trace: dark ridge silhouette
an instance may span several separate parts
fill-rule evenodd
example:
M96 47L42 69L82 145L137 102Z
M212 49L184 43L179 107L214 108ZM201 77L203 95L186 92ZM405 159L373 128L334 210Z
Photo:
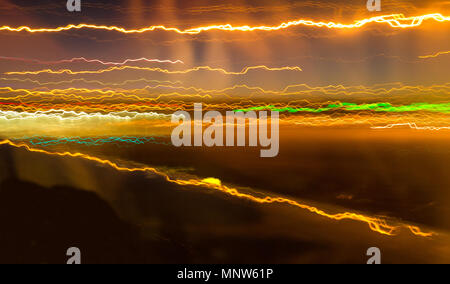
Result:
M0 147L0 155L3 159L0 159L0 170L1 170L0 174L0 178L3 179L7 177L12 179L16 179L17 175L15 167L14 160L12 152L8 149L4 147Z
M183 251L164 241L145 241L141 239L137 228L119 219L111 207L94 193L79 190L67 187L61 187L45 188L38 185L13 179L9 179L0 185L0 263L66 263L69 257L65 255L69 247L78 247L81 251L82 263L137 263L181 261L176 255L183 256ZM178 250L176 254L170 253L174 249ZM164 256L171 257L167 261Z

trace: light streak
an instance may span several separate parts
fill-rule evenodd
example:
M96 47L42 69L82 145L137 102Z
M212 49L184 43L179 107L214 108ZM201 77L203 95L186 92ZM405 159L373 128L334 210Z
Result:
M439 56L446 55L446 54L450 54L450 51L442 51L434 54L422 56L417 57L423 59L435 58Z
M104 86L124 86L128 84L141 82L150 83L162 83L174 85L178 85L181 84L181 81L171 81L151 80L143 78L131 80L126 80L122 82L118 83L108 82L106 83L101 81L95 80L87 80L83 78L63 81L53 82L43 82L36 80L27 79L13 78L0 78L0 81L13 81L25 83L31 83L36 84L40 86L57 85L64 84L71 84L79 82L90 84L96 84Z
M23 112L28 112L57 111L61 110L79 112L77 113L92 112L119 111L138 112L142 113L152 109L161 110L188 109L188 104L176 104L154 103L147 102L135 103L102 104L98 104L86 102L64 103L27 103L5 102L0 102L0 106L2 110L15 111L19 110Z
M304 106L300 107L288 106L290 107L269 105L254 106L246 108L235 109L243 105L252 104L252 101L244 101L233 103L204 103L205 109L226 110L233 110L236 112L261 111L268 110L291 114L300 113L311 113L318 114L326 112L360 112L367 111L392 113L409 112L429 112L447 114L450 112L450 103L435 104L423 103L417 103L409 105L395 106L389 103L363 104L359 105L354 103L337 102L332 104L322 103L308 103ZM56 103L46 100L42 102L0 102L0 108L9 110L36 111L65 109L63 110L85 109L91 111L127 111L134 110L142 112L149 109L165 110L169 111L178 110L193 110L192 103L173 100L168 103L161 102L157 103L146 100L131 101L116 103L107 103L101 97L97 98L89 98L98 102L87 102L88 98L82 101L75 101L64 103Z
M7 101L16 100L21 101L39 96L40 100L35 102L50 102L54 99L59 98L71 101L76 101L81 102L95 99L102 102L108 99L115 99L120 98L144 102L155 102L167 96L175 95L181 98L200 99L211 99L212 95L188 94L180 94L176 93L168 94L159 94L154 97L144 98L136 94L128 94L111 90L102 90L98 89L94 90L86 89L77 89L73 88L61 90L43 91L32 91L25 89L13 89L9 87L4 88L0 88L0 94L2 93L1 90L5 90L6 92L19 93L25 93L24 95L20 95L13 97L0 97L0 101ZM88 93L101 94L101 96L95 97L85 97L85 96L76 94L75 91L82 91ZM60 92L65 93L71 93L69 94L60 94ZM50 98L45 96L44 95L50 96Z
M99 59L87 59L83 57L69 59L65 59L52 61L44 61L35 59L31 59L14 57L10 57L0 56L0 60L18 61L34 63L48 65L54 65L68 63L82 62L87 63L96 63L104 65L124 65L130 63L142 62L153 63L157 63L180 64L184 64L184 62L180 60L173 61L169 60L151 59L145 58L131 59L127 59L121 62L115 62L103 61Z
M450 113L450 103L437 104L421 103L415 103L410 105L400 106L394 106L389 103L383 103L365 104L359 105L355 103L343 103L331 104L327 106L319 108L303 107L304 108L288 107L277 107L272 105L266 106L251 107L246 109L239 109L234 111L239 112L258 111L265 110L269 110L281 112L297 113L298 112L309 112L316 113L327 112L333 110L341 109L347 111L364 111L366 110L378 112L400 112L423 111L427 111L445 113Z
M228 71L222 68L215 68L207 66L202 66L189 69L186 70L172 71L165 69L159 68L155 68L132 66L111 67L106 69L100 70L77 71L73 71L69 69L57 70L57 71L49 69L42 70L36 71L21 71L7 72L4 74L11 75L36 75L44 73L53 74L68 74L72 75L85 74L98 74L115 71L128 69L135 70L158 72L168 74L187 74L192 72L203 71L213 71L220 72L227 75L244 75L253 70L278 71L303 71L300 67L296 66L290 67L292 66L274 68L263 65L255 66L247 67L243 68L241 72L234 72Z
M360 96L364 94L365 99L374 96L373 100L385 95L389 100L401 102L406 98L410 100L412 95L416 96L414 100L421 98L436 100L447 100L445 94L450 93L450 85L446 84L426 87L420 86L407 86L387 84L370 87L357 86L351 87L338 86L312 87L301 86L298 90L294 87L284 90L285 94L279 91L267 91L257 87L237 86L220 90L207 90L190 87L160 85L143 89L127 90L93 89L77 88L46 90L13 89L9 87L0 88L0 110L7 111L31 113L39 112L39 118L47 122L42 113L56 112L61 110L72 111L79 114L86 113L115 113L123 111L142 113L172 113L177 110L192 110L193 101L203 101L206 109L222 111L251 108L261 110L272 104L265 102L256 102L251 99L252 95L257 101L280 101L273 104L274 108L311 109L312 113L306 112L301 115L291 115L288 111L280 117L282 123L306 126L331 127L350 125L354 125L366 127L377 127L381 125L402 124L414 122L418 125L432 125L441 126L443 130L449 124L448 111L448 103L415 103L408 105L395 105L391 103L383 103L339 106L346 104L338 101L312 102L300 98L313 92L315 96L344 96L348 98L349 94ZM331 105L335 107L329 111L317 112ZM34 119L32 115L28 114L26 119ZM169 93L161 93L160 87ZM183 89L187 94L177 92ZM249 94L242 97L238 94ZM9 118L19 116L15 114ZM260 96L265 93L269 96ZM351 113L347 108L351 107ZM143 121L151 118L143 118Z
M432 236L436 235L435 233L431 232L425 233L427 232L422 232L420 228L416 226L407 226L408 228L414 235L427 238L434 237Z
M268 95L276 95L278 100L290 96L294 96L298 97L311 95L313 92L318 98L322 95L339 97L340 96L348 97L357 95L369 98L380 96L392 98L404 96L421 95L425 98L432 96L447 99L445 94L450 93L450 83L438 85L425 86L417 85L404 85L400 83L383 84L371 86L354 86L334 85L313 87L305 84L290 85L280 90L267 90L258 86L238 85L221 89L204 89L191 86L187 87L182 86L180 81L163 81L142 79L130 80L119 83L103 83L99 81L89 81L82 78L66 81L43 83L29 79L9 78L0 78L0 80L8 81L29 82L38 84L44 86L48 84L53 84L74 83L79 82L100 84L105 86L109 85L114 86L122 86L128 83L142 82L155 83L159 85L152 86L148 86L144 89L120 89L115 92L121 93L125 92L136 93L148 93L149 88L155 90L161 88L188 91L197 94L228 94L234 92L242 92L246 93L248 98L255 94L260 98L259 94ZM79 88L57 89L52 89L51 91L22 89L14 89L10 87L0 87L0 93L8 92L13 93L24 92L28 94L50 94L55 97L58 93L79 92L93 93L97 92L104 93L113 93L113 90Z
M226 186L222 184L219 179L213 178L201 179L178 179L170 177L168 174L152 167L136 167L132 168L121 166L109 160L104 159L77 152L78 153L64 152L52 152L41 149L31 147L24 143L16 143L9 140L2 140L0 145L8 145L17 148L21 148L31 152L55 156L76 158L80 158L98 163L115 169L122 172L146 172L155 174L163 178L168 182L182 186L191 186L202 187L218 191L228 195L252 201L261 204L288 204L295 207L303 209L320 216L339 221L346 220L351 220L363 222L369 225L370 229L383 235L389 236L393 236L400 227L387 224L385 220L379 218L369 217L361 214L349 212L332 214L312 206L306 205L293 200L282 197L275 197L269 196L261 197L241 192L236 188ZM419 232L417 229L413 232Z
M19 141L23 141L34 146L47 147L52 146L72 144L78 144L84 146L102 146L106 144L114 144L118 145L123 144L131 144L140 145L149 144L168 145L172 145L172 144L165 142L155 140L162 137L140 137L123 136L119 137L64 137L60 138L44 137L23 137L19 139L13 139Z
M103 120L124 121L144 119L152 119L163 118L170 119L173 115L152 112L148 113L130 112L129 111L113 112L107 114L97 113L90 113L70 111L60 110L38 111L34 113L25 112L5 111L0 110L0 121L10 121L33 120L40 119L50 121L67 121L71 122L76 121L82 121L91 120L98 121Z
M408 17L403 14L394 14L378 16L364 19L356 21L350 24L346 24L333 22L318 21L302 19L284 22L275 26L251 26L247 25L239 26L234 26L231 24L213 25L186 29L184 30L174 27L168 27L161 25L150 26L138 29L127 29L122 27L81 23L76 25L74 24L53 28L34 28L27 26L14 27L6 26L1 26L0 31L17 32L42 33L52 33L72 30L87 29L114 31L126 34L143 33L159 30L163 31L174 32L180 34L194 35L210 31L233 31L242 32L265 31L277 31L286 29L297 26L306 26L319 28L338 29L357 29L372 23L381 24L386 24L393 28L409 28L421 26L426 20L433 20L436 22L446 22L450 21L450 17L437 13Z
M446 130L450 130L450 126L441 126L443 127L437 126L423 126L421 127L419 126L415 123L400 123L396 124L391 124L384 126L375 126L370 128L375 129L390 129L398 127L404 127L406 126L412 129L421 130L429 130L433 131Z

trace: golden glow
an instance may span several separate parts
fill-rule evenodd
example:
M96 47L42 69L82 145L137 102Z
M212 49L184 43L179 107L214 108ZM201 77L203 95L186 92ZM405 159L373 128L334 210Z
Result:
M222 183L220 182L222 181L216 178L207 178L202 180L203 182L215 185L221 186Z
M317 108L325 107L330 104L341 104L341 100L314 102L302 98L303 94L313 92L318 96L324 95L330 97L344 93L349 97L355 94L364 93L366 99L379 99L385 96L389 103L400 104L405 95L423 96L423 101L428 100L428 96L438 95L450 92L450 85L416 86L406 86L402 85L388 86L381 85L370 87L359 86L351 87L338 86L310 87L306 85L290 86L281 91L265 90L259 87L250 87L242 85L216 90L210 90L192 87L175 86L162 84L142 89L121 90L76 88L44 90L15 89L8 87L0 89L0 111L23 111L29 113L27 117L32 118L31 113L39 112L68 111L83 113L83 117L91 117L100 112L119 112L123 111L144 113L159 112L167 113L182 110L190 111L193 107L192 101L197 100L203 101L204 110L230 110L271 105L282 108L284 107ZM375 129L388 129L400 127L406 127L419 130L446 130L450 128L447 114L438 112L405 112L400 115L396 113L374 112L369 115L356 111L342 115L331 115L327 113L317 113L313 115L292 115L282 113L280 117L282 123L306 126L333 127L349 125L358 125ZM162 87L168 93L161 93L158 88Z

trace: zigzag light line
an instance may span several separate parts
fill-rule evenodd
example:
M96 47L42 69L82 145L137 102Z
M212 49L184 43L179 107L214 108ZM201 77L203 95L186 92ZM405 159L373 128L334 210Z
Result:
M178 33L179 34L186 34L193 35L215 30L233 32L233 31L242 32L265 31L277 31L286 29L297 26L307 26L320 28L339 29L357 29L372 23L382 24L386 24L393 28L409 28L421 26L426 20L433 20L436 22L446 22L450 21L450 17L437 13L408 17L402 14L393 14L374 17L356 21L350 24L346 24L333 22L317 21L302 19L284 22L275 26L251 26L247 25L239 26L233 26L232 24L212 25L186 29L185 30L174 27L168 27L161 25L151 26L138 29L127 29L122 27L81 23L76 25L74 24L53 28L34 28L27 26L14 27L6 26L1 26L0 31L39 33L51 33L67 31L77 29L91 29L113 31L128 34L149 32L159 30Z

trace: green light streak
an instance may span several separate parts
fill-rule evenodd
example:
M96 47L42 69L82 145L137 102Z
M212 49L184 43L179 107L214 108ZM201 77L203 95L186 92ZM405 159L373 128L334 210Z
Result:
M259 111L268 110L282 112L296 113L300 112L319 113L330 111L340 110L347 111L363 111L386 112L406 112L425 111L443 113L450 113L450 103L435 104L423 103L414 103L409 105L399 106L395 106L389 103L358 104L352 103L341 103L337 104L331 104L325 107L317 108L306 107L302 108L286 107L277 107L272 105L264 106L253 107L244 109L238 109L233 111L238 112Z

